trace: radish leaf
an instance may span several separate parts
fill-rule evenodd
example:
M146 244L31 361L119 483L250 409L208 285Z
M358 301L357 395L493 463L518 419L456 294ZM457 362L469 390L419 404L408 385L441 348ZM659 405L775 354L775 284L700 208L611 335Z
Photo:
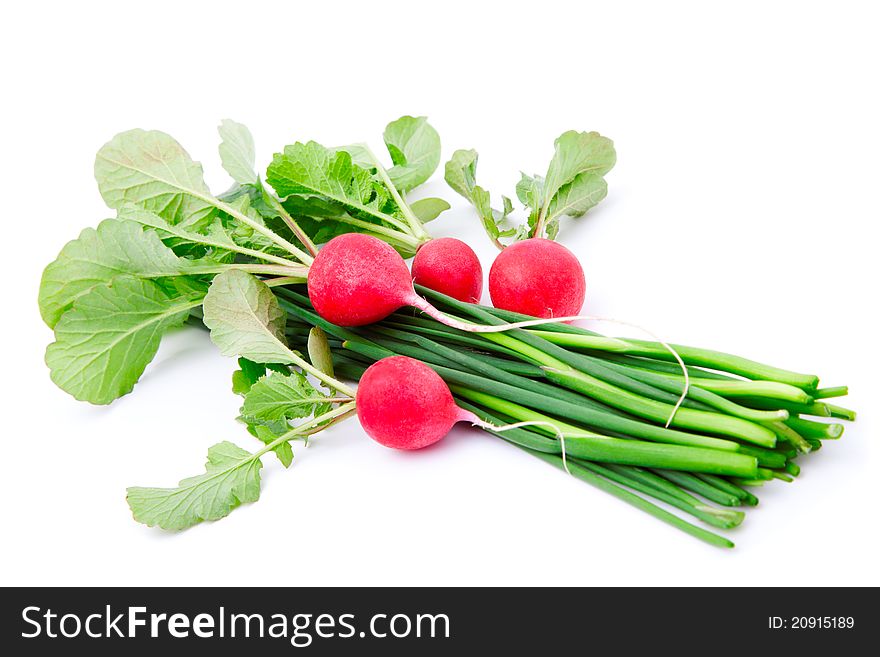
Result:
M440 198L429 197L417 200L410 203L410 207L415 214L422 223L427 223L437 218L443 212L451 208L448 202Z
M446 182L457 192L469 200L475 207L490 238L500 247L499 236L514 236L515 240L546 236L554 240L559 231L559 219L563 216L579 217L602 200L607 195L607 186L604 177L617 161L612 141L594 132L567 131L554 141L555 151L545 176L522 174L516 188L517 197L529 211L527 221L514 230L499 229L498 225L513 211L508 198L503 197L505 204L503 212L491 211L488 192L475 185L477 154L474 150L457 150L446 166Z
M256 211L241 206L247 201L240 201L238 205L225 202L212 195L203 180L201 165L193 161L183 148L167 134L156 131L131 130L118 135L98 151L95 164L95 174L101 194L110 207L120 209L130 204L155 213L170 223L203 232L218 215L226 226L240 229L246 238L257 233L262 243L271 242L283 251L299 258L308 257L299 248L267 226Z
M607 186L604 177L616 163L616 155L612 141L596 132L585 132L567 131L554 141L555 151L546 175L543 179L538 176L530 178L524 174L517 191L519 198L530 211L528 222L532 230L529 236L555 238L559 228L559 219L563 216L579 217L602 200L607 195ZM524 184L531 181L526 190Z
M307 342L307 348L310 361L317 368L329 376L334 377L334 369L332 355L328 340L325 332L319 327L315 326L310 329Z
M607 193L607 184L602 176L594 172L584 172L579 174L570 182L562 186L551 200L547 211L548 219L557 219L562 216L579 217L604 199Z
M108 219L100 223L96 229L88 228L82 231L77 239L67 243L53 262L47 266L43 273L38 297L41 316L50 327L54 327L62 315L78 298L87 293L97 285L107 284L116 276L128 274L146 278L173 276L185 273L192 262L177 257L161 240L154 230L144 230L143 226L133 222Z
M504 225L508 216L512 210L512 204L507 197L502 196L503 210L499 212L491 207L490 194L484 189L476 184L476 168L479 154L474 150L462 150L455 151L452 157L445 165L445 180L450 187L469 201L475 208L486 231L497 246L502 247L499 238L513 236L516 231Z
M584 132L568 131L559 136L554 143L555 151L544 180L541 203L542 207L548 207L553 198L561 188L571 182L579 175L585 173L592 173L600 177L608 173L616 162L616 155L612 141L596 132Z
M394 166L388 170L388 174L396 188L402 193L407 192L427 181L439 165L441 144L439 134L427 121L426 117L403 116L387 125L383 137Z
M237 183L244 185L248 184L253 185L258 184L258 177L255 171L255 147L252 135L246 126L225 118L217 128L222 140L219 146L219 150L222 166Z
M235 394L243 395L247 393L253 385L261 378L266 375L267 370L288 374L290 370L288 366L277 364L271 364L257 363L245 358L238 358L239 369L234 372L232 378L233 385L232 388Z
M312 141L305 144L301 143L286 146L283 153L276 154L267 171L267 180L282 198L294 195L308 198L316 195L336 206L338 216L346 212L360 219L390 226L400 222L399 213L384 186L375 180L370 171L353 163L350 153L344 150L332 151Z
M201 295L173 298L155 282L127 276L119 276L108 284L95 287L75 301L71 310L65 313L55 326L55 341L46 350L46 362L51 371L51 378L58 386L79 400L99 404L106 404L131 391L142 373L157 351L162 334L169 328L181 325L191 309L201 304Z
M353 396L353 391L347 386L327 375L309 363L298 353L288 348L285 339L285 314L271 290L264 282L240 270L231 269L223 272L215 277L203 303L203 321L210 330L212 340L226 356L240 356L256 362L294 365L314 376L323 383L347 396Z
M276 422L277 423L257 424L248 423L248 428L251 433L265 444L271 444L286 430L285 427L289 427L286 423ZM289 468L292 463L294 456L291 444L287 441L283 441L273 447L272 450L285 468Z
M264 376L257 381L244 396L244 403L241 409L241 415L245 421L256 420L267 421L290 420L328 412L327 396L311 385L304 375L293 371L290 375L274 374Z
M294 355L286 345L284 338L285 314L268 286L254 277L239 270L230 270L216 276L204 300L203 308L205 325L211 330L211 338L223 354L229 356L240 356L256 362L291 363Z
M204 180L202 166L193 160L180 144L166 133L134 129L117 135L100 149L96 157L94 169L100 192L108 206L117 210L130 203L158 214L172 224L198 225L214 213L216 205Z
M132 487L127 490L127 501L136 520L149 526L157 526L167 530L182 530L193 526L205 520L216 520L224 517L241 504L257 501L260 495L260 471L262 464L258 456L240 448L232 443L224 441L210 447L204 474L182 480L176 488L154 488Z

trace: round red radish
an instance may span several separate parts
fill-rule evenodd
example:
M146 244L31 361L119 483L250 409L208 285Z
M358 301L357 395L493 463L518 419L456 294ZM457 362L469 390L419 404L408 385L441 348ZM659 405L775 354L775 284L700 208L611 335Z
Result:
M308 292L310 300L316 311L323 319L341 326L359 326L377 322L405 305L416 308L445 325L471 332L497 332L544 322L540 319L503 325L483 325L461 320L440 311L415 292L409 272L401 256L388 244L372 236L351 232L332 239L319 251L308 272ZM581 272L579 292L573 291L573 284L564 292L556 291L561 299L579 295L578 309L583 300L584 290L583 276ZM565 311L558 299L551 304L542 302L555 318ZM528 240L544 242L563 250L580 272L576 259L564 248L546 240ZM553 259L546 263L547 270L558 269L560 265ZM490 274L490 291L492 291L492 275L506 251L496 261ZM520 285L528 291L528 283L535 285L533 276ZM566 277L556 276L549 278L557 285ZM536 272L547 280L547 271ZM528 313L530 308L511 307ZM507 307L495 301L498 307ZM506 249L516 249L519 244Z
M584 303L586 287L583 269L574 254L559 243L541 238L533 238L517 242L505 248L493 262L489 275L489 291L493 305L498 308L542 318L578 315Z
M415 296L410 273L401 256L388 244L376 238L361 233L349 233L335 237L322 247L310 267L308 275L308 296L317 313L323 318L338 326L361 326L379 321L404 305L410 305Z
M478 303L481 297L483 282L483 272L478 258L473 250L462 241L452 238L436 238L419 247L412 264L412 275L414 282L463 302Z
M361 425L370 437L388 447L407 450L419 449L435 443L445 436L457 421L469 419L472 415L456 406L449 388L436 372L422 362L403 356L391 356L378 361L369 367L361 377L356 395L356 409Z

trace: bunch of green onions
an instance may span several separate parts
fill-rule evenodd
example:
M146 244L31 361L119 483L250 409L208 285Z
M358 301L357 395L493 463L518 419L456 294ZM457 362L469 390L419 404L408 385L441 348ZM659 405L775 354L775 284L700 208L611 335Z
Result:
M312 308L303 288L276 286L275 291L289 318L287 332L291 347L305 346L311 327L318 326L328 334L337 374L356 381L375 360L394 355L410 356L431 366L449 385L458 404L494 426L515 422L546 422L497 434L500 438L690 534L717 546L732 547L733 542L653 503L660 501L714 528L729 529L741 524L745 513L733 507L757 505L758 499L749 489L773 479L789 482L801 472L795 458L843 435L843 424L813 418L855 419L855 412L824 401L847 394L847 387L819 388L818 377L780 369L728 354L678 345L671 345L686 365L690 385L679 409L674 408L686 386L682 368L664 343L609 337L567 324L550 324L498 333L467 333L409 311L399 311L378 324L356 329L340 328L321 319ZM450 315L462 320L495 325L532 318L493 308L462 302L419 286L416 290Z

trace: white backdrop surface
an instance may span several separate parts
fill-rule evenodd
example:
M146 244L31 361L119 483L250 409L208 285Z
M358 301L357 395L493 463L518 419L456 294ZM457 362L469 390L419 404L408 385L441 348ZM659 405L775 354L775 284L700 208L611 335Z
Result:
M218 585L877 584L877 268L879 151L876 18L868 3L741 3L728 11L707 3L446 2L300 3L265 2L21 3L6 11L0 48L4 69L2 178L4 182L3 336L4 472L0 584ZM579 221L563 224L560 239L580 256L588 281L587 312L635 321L676 342L719 348L795 369L816 371L828 385L848 383L861 416L840 441L807 458L797 482L766 485L728 552L707 546L481 432L459 427L441 444L419 453L393 453L366 438L354 419L333 429L297 456L289 472L267 457L261 500L223 520L172 535L133 522L123 496L128 485L170 485L201 470L208 445L226 439L251 448L254 442L234 420L240 400L229 391L234 360L219 356L203 331L192 328L168 336L134 393L102 409L77 402L51 384L41 355L52 334L39 319L36 300L40 271L77 232L109 215L91 178L94 152L115 133L133 127L161 129L175 136L203 166L214 191L229 185L216 153L216 124L227 116L250 126L262 167L283 144L312 138L328 145L366 140L379 147L385 122L404 114L427 115L442 136L444 162L456 147L480 150L480 184L511 196L520 171L543 172L555 137L566 129L597 130L614 139L619 154L606 201ZM445 196L454 208L430 226L434 234L464 237L489 267L494 251L469 207L445 186L440 172L417 194Z

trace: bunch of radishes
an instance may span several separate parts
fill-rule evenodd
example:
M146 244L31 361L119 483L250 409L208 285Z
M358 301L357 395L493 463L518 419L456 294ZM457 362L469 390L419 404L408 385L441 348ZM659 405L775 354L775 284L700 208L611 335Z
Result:
M443 314L415 292L414 282L464 302L478 302L481 296L483 273L478 257L466 243L453 238L434 239L419 247L410 272L403 258L386 243L367 235L352 233L334 238L320 250L308 274L308 296L318 315L337 326L352 327L376 323L402 307L411 305L447 325L476 332L501 328L464 324ZM474 415L457 407L445 382L427 366L407 357L390 357L373 364L361 380L357 397L357 414L366 432L383 445L400 449L417 449L438 442L457 421L474 421ZM543 318L577 315L585 299L585 277L578 259L564 246L543 238L529 238L505 248L494 261L489 274L490 295L497 308Z
M132 130L117 135L97 152L95 174L102 197L118 214L69 242L44 272L39 293L40 314L55 334L45 356L54 382L77 399L104 405L130 392L156 353L162 334L190 320L205 326L222 354L240 357L232 388L244 398L239 418L263 447L253 452L224 441L209 448L205 472L169 488L130 487L127 498L135 519L148 525L177 530L226 516L236 506L259 499L261 456L272 451L286 468L293 462L292 445L356 413L369 436L394 449L418 449L436 442L459 420L472 423L676 527L718 546L732 543L649 502L658 499L715 527L730 528L742 522L743 513L722 507L754 504L758 500L746 489L772 479L791 480L800 470L794 458L842 435L843 425L813 420L816 416L853 419L854 413L824 400L846 394L846 387L818 388L818 377L780 369L721 352L656 342L609 338L564 322L577 319L585 300L585 275L575 255L555 241L562 217L580 217L606 196L606 175L617 159L611 141L595 132L565 132L554 142L554 154L544 175L522 175L515 192L529 216L518 228L510 225L513 202L503 196L501 210L491 207L490 194L476 183L477 152L458 149L444 167L447 184L471 204L492 242L501 249L488 274L492 307L480 306L484 272L472 248L454 238L432 239L424 225L451 207L441 198L406 199L406 194L430 178L440 162L440 137L423 117L402 117L388 125L383 136L392 164L387 167L365 143L331 148L297 141L276 154L264 177L256 172L253 139L246 127L228 120L221 124L220 160L236 184L215 197L202 178L201 165L165 132ZM357 391L338 377L359 380ZM411 272L403 257L414 256Z

